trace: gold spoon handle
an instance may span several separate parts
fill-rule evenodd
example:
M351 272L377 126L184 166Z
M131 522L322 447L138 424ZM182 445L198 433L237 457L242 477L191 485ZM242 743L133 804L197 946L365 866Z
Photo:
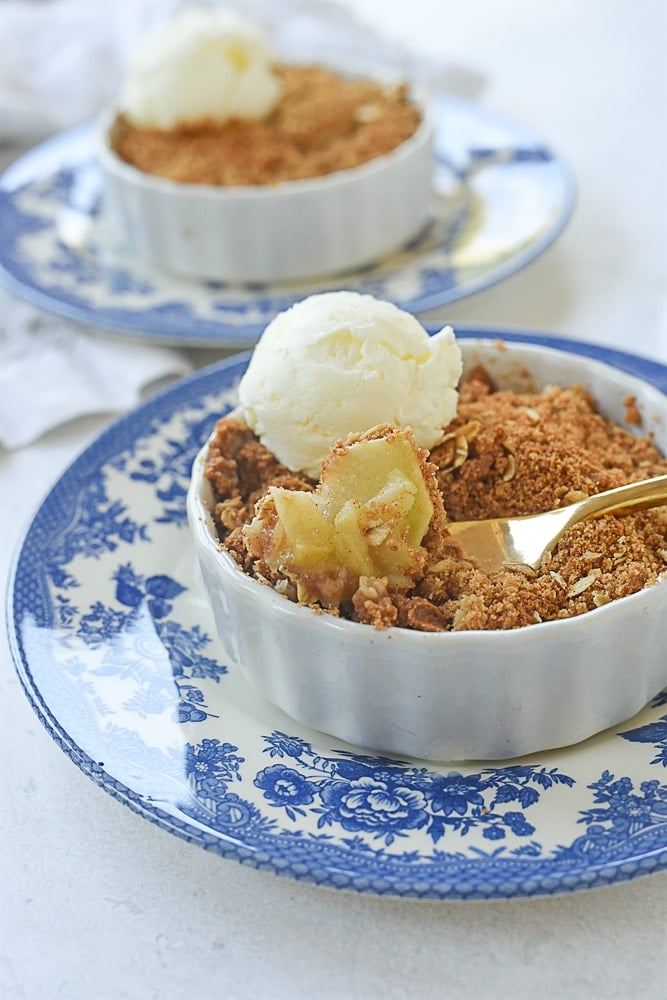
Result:
M667 504L667 475L661 475L641 482L629 484L600 493L574 503L569 509L573 515L569 522L570 526L586 518L600 516L604 514L623 514Z
M486 567L504 563L522 563L537 569L544 554L551 551L566 531L574 525L586 519L599 517L606 514L622 514L667 504L667 474L602 492L562 508L558 508L541 515L531 515L507 520L498 533L504 556L500 561L496 550L485 559Z
M550 552L567 530L583 520L609 514L622 514L667 504L667 474L630 484L597 494L564 507L537 514L468 522L451 522L448 530L458 541L463 552L480 568L490 572L504 565L525 565L537 570L545 553Z
M667 474L615 488L596 494L567 506L548 512L543 519L538 515L535 519L535 524L539 519L547 531L547 522L552 524L552 532L549 538L533 536L531 529L531 516L510 520L512 526L509 532L512 536L511 543L515 561L522 561L536 568L545 552L550 551L568 529L586 519L599 517L608 514L624 514L667 504ZM523 560L519 559L519 553L523 553Z

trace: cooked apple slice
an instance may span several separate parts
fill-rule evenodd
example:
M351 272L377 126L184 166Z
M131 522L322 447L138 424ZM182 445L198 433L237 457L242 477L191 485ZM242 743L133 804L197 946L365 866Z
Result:
M423 569L426 553L421 545L434 512L434 503L441 503L432 466L426 460L426 453L417 447L411 431L384 424L335 445L323 463L321 480L315 492L299 492L272 486L257 506L254 520L245 530L249 552L264 563L271 575L289 579L296 587L298 601L333 607L352 596L362 576L386 578L389 587L407 590Z

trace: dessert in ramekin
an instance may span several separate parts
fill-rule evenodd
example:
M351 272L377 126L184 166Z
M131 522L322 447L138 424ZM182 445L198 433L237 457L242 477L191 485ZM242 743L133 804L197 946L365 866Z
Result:
M433 120L426 96L401 85L349 78L321 67L289 65L278 61L252 26L227 13L192 9L183 12L151 38L130 71L121 103L102 118L99 156L105 187L104 214L112 239L141 262L176 275L229 282L284 282L331 275L367 264L402 247L428 224L432 198L433 162Z
M257 526L241 529L250 539L245 567L239 550L224 537L246 520L241 491L230 506L216 498L215 464L222 456L219 426L195 462L187 506L203 576L225 652L239 666L250 685L300 722L364 748L425 759L503 759L575 743L630 717L667 683L667 614L667 545L664 508L574 528L536 574L502 570L494 583L468 568L460 578L451 565L437 585L453 587L468 576L469 600L451 592L440 605L440 619L427 609L420 580L407 582L394 620L372 612L383 605L366 585L371 611L365 618L363 586L344 608L304 590L309 604L300 603L289 565L263 579L254 543ZM501 341L460 341L464 368L457 413L428 452L439 464L437 476L445 502L461 517L520 512L567 504L572 497L556 488L552 504L545 502L544 484L592 492L667 470L667 399L655 388L606 365L555 349ZM247 403L227 424L239 436L229 455L245 453L234 474L247 477L253 461L279 490L313 490L312 479L274 459L237 418L252 412ZM258 500L254 515L266 523L266 491L259 476L244 500ZM504 390L515 417L490 418L493 392ZM511 504L513 489L529 509L494 510L492 504ZM425 547L440 559L439 540L426 536ZM560 609L545 598L562 592ZM536 506L529 507L530 480ZM545 426L531 438L530 427ZM519 614L529 601L528 616Z

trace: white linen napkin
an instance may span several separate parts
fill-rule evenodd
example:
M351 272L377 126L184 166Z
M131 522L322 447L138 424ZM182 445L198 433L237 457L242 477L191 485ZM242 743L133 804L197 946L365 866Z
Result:
M97 413L119 413L132 408L160 381L186 373L191 367L185 356L174 350L132 342L128 339L97 336L79 329L59 318L42 312L0 290L0 444L9 449L20 448L36 440L49 430L77 417Z

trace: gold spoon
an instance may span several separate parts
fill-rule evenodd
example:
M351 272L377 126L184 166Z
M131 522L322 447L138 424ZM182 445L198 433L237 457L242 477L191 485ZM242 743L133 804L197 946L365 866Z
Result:
M448 530L460 545L465 558L469 559L481 569L490 572L506 565L522 565L537 569L544 555L552 550L565 531L582 520L609 514L624 514L667 504L667 474L595 494L565 507L533 515L472 521L448 522Z

